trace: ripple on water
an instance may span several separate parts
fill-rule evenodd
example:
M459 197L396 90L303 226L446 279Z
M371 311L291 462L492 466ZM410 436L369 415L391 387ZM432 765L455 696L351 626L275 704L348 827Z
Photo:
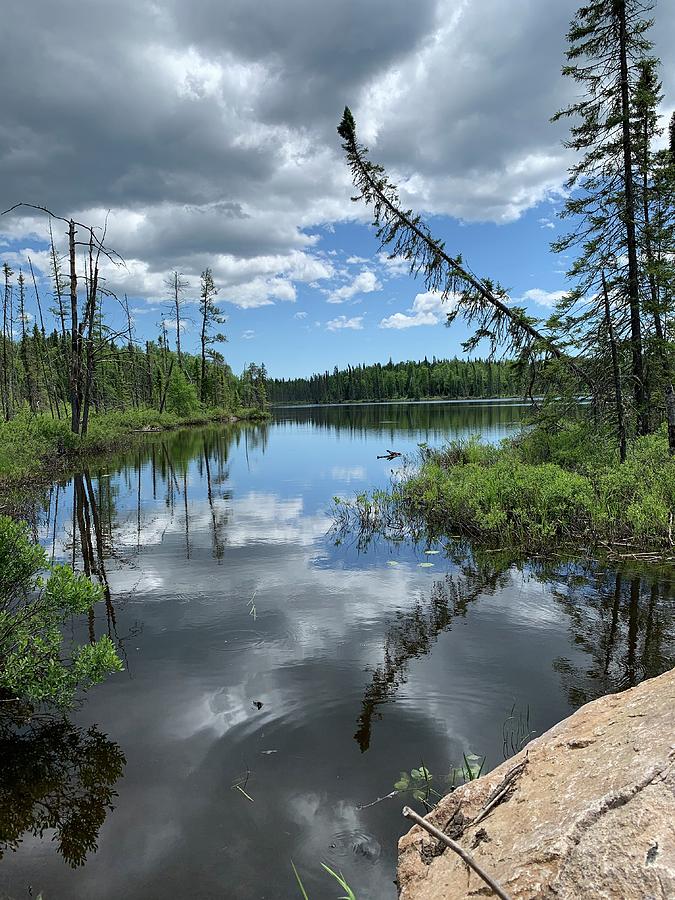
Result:
M329 846L329 856L337 861L350 856L355 856L363 858L373 864L379 859L381 852L381 845L372 834L356 829L351 829L335 833L332 837Z

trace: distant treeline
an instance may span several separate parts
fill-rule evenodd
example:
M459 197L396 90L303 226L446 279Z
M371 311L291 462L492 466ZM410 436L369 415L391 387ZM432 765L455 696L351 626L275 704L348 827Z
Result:
M312 402L319 403L436 398L458 399L514 396L520 394L520 379L515 365L508 361L498 361L447 359L426 358L421 361L408 361L396 363L390 360L387 364L360 365L313 375L307 378L269 380L267 385L269 401L274 402Z

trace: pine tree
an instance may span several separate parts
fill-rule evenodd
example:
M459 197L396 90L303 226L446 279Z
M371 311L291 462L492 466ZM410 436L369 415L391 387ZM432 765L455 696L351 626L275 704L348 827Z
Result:
M618 307L614 331L621 336L625 324L629 333L630 373L636 429L640 435L649 431L648 400L644 358L640 292L638 163L636 134L631 120L636 108L640 80L649 62L651 44L646 35L652 23L647 16L652 4L639 0L593 0L579 9L568 33L567 65L563 67L563 74L573 79L583 90L581 98L554 116L554 122L564 117L574 117L567 146L581 154L581 158L571 167L567 187L572 191L563 214L576 220L574 230L553 245L559 253L578 245L582 252L569 273L577 285L559 309L582 354L592 350L594 332L606 318L601 280L607 272L612 300Z
M214 301L218 291L215 285L211 269L207 268L201 274L200 304L201 324L200 340L201 344L200 395L201 403L206 400L206 391L207 355L209 346L215 343L221 343L227 340L226 336L221 332L211 333L212 326L223 324L226 320L221 311Z

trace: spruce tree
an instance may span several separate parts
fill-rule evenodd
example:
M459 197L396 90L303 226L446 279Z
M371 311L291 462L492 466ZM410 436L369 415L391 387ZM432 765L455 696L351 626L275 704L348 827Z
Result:
M574 119L566 146L582 155L570 168L567 186L571 191L563 215L574 220L574 230L553 245L560 252L579 245L581 253L569 273L577 285L558 311L582 354L592 350L594 332L607 318L601 281L607 277L615 320L611 327L620 336L625 326L629 335L631 382L636 432L644 435L649 429L649 410L643 344L641 285L645 275L639 256L639 141L632 122L639 98L639 86L650 60L651 43L646 35L652 23L648 16L653 4L640 0L594 0L580 8L568 32L567 64L562 71L583 89L582 97L554 116L554 121L568 116Z
M225 342L227 338L222 332L213 333L211 329L216 325L223 324L226 320L215 301L218 290L215 285L211 269L207 268L201 273L200 302L201 326L200 339L201 349L200 390L200 399L203 403L206 398L207 350L212 344Z

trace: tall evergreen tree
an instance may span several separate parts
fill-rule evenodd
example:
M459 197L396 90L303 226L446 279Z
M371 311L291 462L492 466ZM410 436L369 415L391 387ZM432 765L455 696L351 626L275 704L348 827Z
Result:
M588 352L596 322L605 320L604 299L600 284L604 272L610 272L611 297L627 320L631 356L630 373L636 429L640 435L649 431L648 397L643 346L639 249L638 140L632 121L638 99L640 83L652 46L646 35L652 23L647 16L653 5L642 0L593 0L580 8L568 32L567 64L562 72L582 87L581 97L553 118L574 117L567 146L581 154L581 158L571 167L567 187L572 191L562 215L573 218L574 230L553 245L558 252L580 245L581 254L569 273L578 283L559 311L574 328L581 352ZM624 324L620 319L614 330L621 335Z
M215 301L218 291L215 285L211 269L207 268L201 273L200 286L200 303L201 325L200 338L201 352L200 387L200 400L204 402L206 395L206 381L208 348L215 343L221 343L227 340L226 336L220 332L211 331L215 325L223 324L226 320Z

